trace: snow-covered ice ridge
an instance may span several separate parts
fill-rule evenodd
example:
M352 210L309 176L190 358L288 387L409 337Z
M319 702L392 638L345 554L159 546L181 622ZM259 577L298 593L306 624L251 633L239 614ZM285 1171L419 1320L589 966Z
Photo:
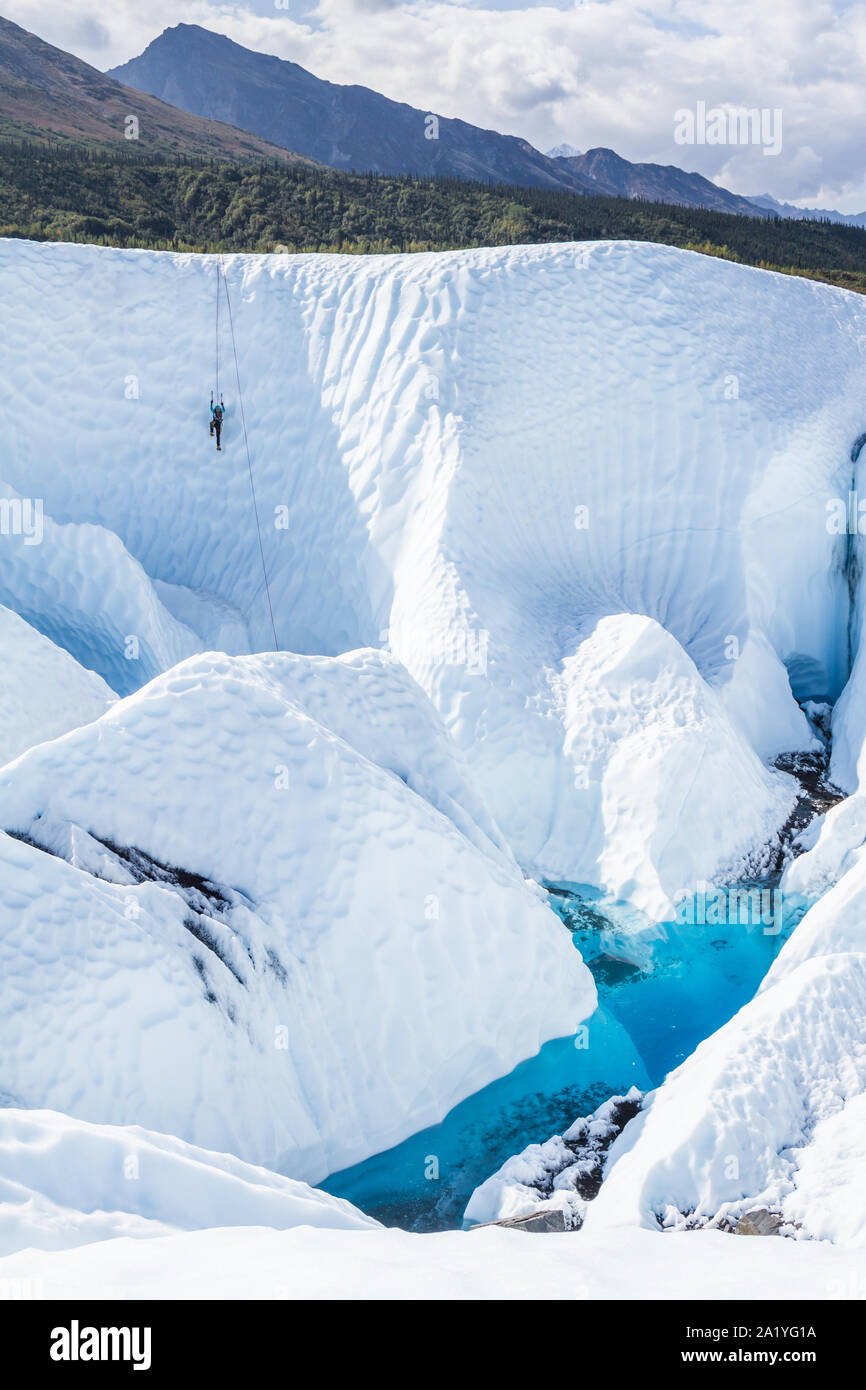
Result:
M198 1225L296 1225L314 1195L278 1183L319 1177L402 1139L593 1012L593 982L531 878L591 883L662 916L676 894L753 864L790 814L795 787L769 760L815 743L797 699L837 699L859 636L858 544L827 527L827 500L847 497L866 405L866 305L857 295L668 248L609 242L399 257L226 257L265 554L281 654L259 656L273 644L226 336L222 343L228 422L220 455L204 429L214 356L216 258L0 241L4 423L0 460L0 630L5 663L0 791L0 1026L9 1122L4 1177L51 1250L116 1234L149 1235L156 1263L212 1258L194 1239ZM710 1217L760 1196L809 1234L857 1244L866 1226L859 1187L866 1008L855 978L863 963L862 656L837 710L834 774L854 796L826 816L790 883L824 895L786 945L760 995L651 1095L606 1156L605 1180L579 1235L603 1284L664 1220ZM65 1189L48 1161L22 1187L20 1143L110 1165L131 1147L162 1173L170 1160L226 1198L222 1216L180 1219L160 1183L93 1220L92 1194ZM738 1262L719 1233L672 1233L672 1290L688 1291L703 1260L718 1271L717 1294ZM496 1259L506 1232L465 1235L466 1291ZM393 1233L344 1229L367 1219L322 1196L322 1220L372 1252ZM748 1124L756 1139L739 1180L719 1175L734 1126ZM57 1277L104 1289L122 1263L68 1265ZM809 1282L768 1253L759 1294ZM832 1297L841 1265L801 1257ZM41 1278L35 1261L9 1255L0 1274ZM248 1238L213 1234L225 1259ZM289 1175L263 1184L256 1163ZM424 1260L421 1237L399 1259Z
M593 981L557 920L522 875L468 782L459 756L430 703L394 657L370 651L339 658L197 655L155 679L95 722L32 749L0 772L0 863L2 990L0 1029L5 1089L25 1106L41 1105L110 1123L138 1122L314 1182L439 1120L456 1102L514 1067L550 1037L571 1033L596 1005Z
M135 1126L125 1128L90 1124L51 1111L0 1109L0 1257L24 1249L55 1251L113 1238L145 1239L216 1226L327 1227L350 1230L375 1229L379 1224L343 1201L269 1171L248 1165L227 1154L217 1154Z

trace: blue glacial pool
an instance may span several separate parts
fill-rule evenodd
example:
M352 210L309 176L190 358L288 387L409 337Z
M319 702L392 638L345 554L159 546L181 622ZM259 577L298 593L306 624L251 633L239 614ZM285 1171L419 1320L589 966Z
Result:
M463 1212L473 1189L513 1154L562 1130L613 1094L653 1087L752 998L777 952L809 904L772 897L773 885L752 886L749 902L728 895L697 898L679 907L676 922L650 923L628 905L607 901L595 889L573 885L548 885L550 901L596 979L599 1007L575 1037L553 1040L511 1072L460 1103L438 1125L427 1128L394 1147L333 1175L320 1184L324 1190L347 1199L387 1225L418 1231L461 1228Z

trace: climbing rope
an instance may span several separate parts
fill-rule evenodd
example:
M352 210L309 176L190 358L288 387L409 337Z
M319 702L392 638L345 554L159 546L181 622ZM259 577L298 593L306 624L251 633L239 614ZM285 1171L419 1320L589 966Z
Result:
M246 424L232 311L228 283L225 273L222 256L218 256L217 294L217 331L216 350L217 400L220 400L219 391L219 318L220 278L223 282L231 336L237 387L237 394L241 417L244 442L247 459L250 487L259 545L267 601L274 641L274 651L280 651L271 597L258 507Z
M221 257L218 268L216 287L216 312L215 335L215 378L216 400L218 404L220 400L220 337L219 330L220 308L220 281L223 276Z

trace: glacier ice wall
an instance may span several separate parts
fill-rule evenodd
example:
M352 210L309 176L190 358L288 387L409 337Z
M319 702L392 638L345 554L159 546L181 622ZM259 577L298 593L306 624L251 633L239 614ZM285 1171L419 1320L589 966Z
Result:
M524 868L633 892L644 907L661 910L686 877L718 874L751 837L772 834L786 790L781 778L757 791L759 759L811 741L792 694L835 697L847 678L845 538L827 530L826 500L849 489L851 440L862 428L866 311L856 295L650 244L600 243L393 257L227 256L244 401L279 640L284 649L332 655L361 645L388 645L428 692L473 768L482 796ZM215 454L205 428L213 368L217 258L2 242L0 288L4 302L6 414L0 478L23 496L39 495L55 530L37 567L22 551L0 576L0 598L125 693L198 647L242 652L272 646L224 315L221 346L228 421L223 454ZM606 777L587 798L580 752L568 747L568 669L599 620L619 614L645 615L676 640L744 743L729 775L715 782L715 833L677 845L677 827L650 827L642 864L620 884L609 882L590 833ZM664 839L678 867L665 873L650 845ZM635 779L653 800L653 770L637 765Z

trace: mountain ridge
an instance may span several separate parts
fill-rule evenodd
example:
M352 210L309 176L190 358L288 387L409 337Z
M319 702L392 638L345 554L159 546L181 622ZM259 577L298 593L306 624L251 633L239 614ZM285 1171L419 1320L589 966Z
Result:
M761 215L765 212L751 200L732 193L716 185L698 173L685 171L676 166L651 163L632 163L608 147L596 147L580 155L557 157L582 176L592 180L595 191L609 195L677 203L683 206L698 207L750 216Z
M394 101L364 86L335 84L321 79L290 60L253 51L197 25L180 24L164 30L138 57L108 71L116 80L189 111L234 124L272 142L287 145L307 157L345 171L446 176L581 192L593 191L592 184L575 169L545 155L524 140Z
M802 208L787 202L782 202L767 194L751 198L752 203L760 209L766 209L776 216L797 220L819 220L824 219L846 225L866 228L866 211L846 215L836 210L809 208Z
M195 114L231 124L342 171L440 176L651 200L742 215L823 219L866 226L866 213L849 215L817 209L799 209L765 195L756 199L734 193L698 173L670 165L631 162L605 146L582 152L562 142L543 154L526 140L412 107L359 84L337 84L318 77L292 60L253 50L199 25L179 24L165 29L136 57L108 71L115 79Z
M170 106L156 97L131 91L117 80L0 16L0 137L141 149L147 152L232 159L275 159L284 163L311 162L285 148L265 143L260 137ZM137 127L127 125L131 116L137 119ZM125 133L130 129L137 131L132 139Z

